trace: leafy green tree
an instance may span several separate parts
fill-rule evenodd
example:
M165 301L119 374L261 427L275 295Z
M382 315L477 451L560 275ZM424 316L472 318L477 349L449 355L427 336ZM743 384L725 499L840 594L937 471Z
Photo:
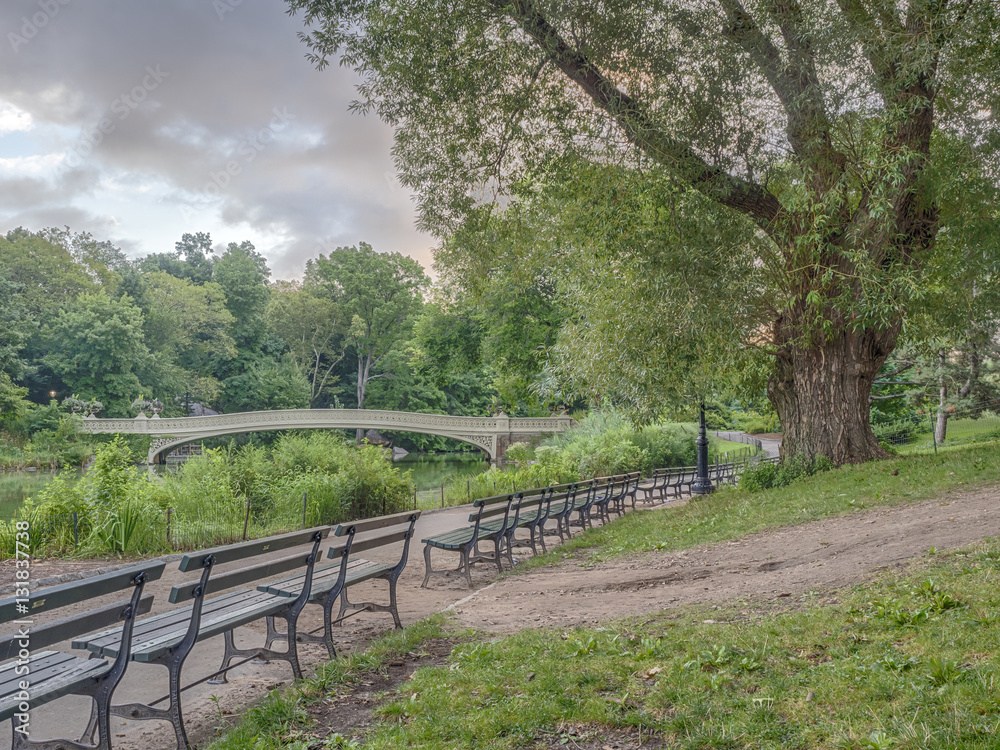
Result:
M120 282L121 273L133 265L121 250L108 240L98 241L88 231L71 236L69 243L73 257L102 288L110 294Z
M0 238L0 275L8 281L18 285L18 297L25 314L33 321L45 322L61 308L85 292L95 291L96 287L88 273L75 260L69 248L64 244L65 234L57 230L45 230L33 233L18 227Z
M197 286L193 282L159 271L145 275L145 299L147 306L144 322L144 329L147 346L153 351L161 353L186 370L205 374L214 360L236 357L236 347L228 331L236 321L226 306L226 298L221 286L213 281Z
M220 402L225 412L236 412L262 410L307 408L309 404L310 384L291 360L276 361L269 359L262 359L246 368L243 372L228 378L223 382Z
M265 313L270 295L267 283L270 273L264 257L258 253L250 242L231 243L214 265L214 280L224 290L226 307L235 320L230 333L240 348L252 350L259 348L266 333Z
M30 404L26 399L29 389L17 386L6 372L0 371L0 425L6 426L19 420L25 415Z
M326 391L332 390L339 378L333 371L344 358L348 344L343 313L335 301L322 293L322 289L307 287L295 282L278 282L273 288L267 314L269 326L288 345L289 355L310 382L309 407L316 407Z
M61 380L66 390L87 399L96 398L104 403L106 416L131 416L129 405L143 390L138 373L148 366L150 353L145 343L142 314L127 296L114 300L101 292L84 294L61 311L42 333L48 348L43 361Z
M981 153L995 145L1000 92L992 83L1000 76L1000 6L969 0L687 0L557 3L544 0L485 0L460 6L442 0L287 0L314 29L305 36L311 60L322 68L334 57L360 74L358 110L375 112L395 129L400 179L418 195L422 225L445 238L462 228L490 235L489 217L532 193L571 185L579 164L615 165L631 174L630 197L641 196L644 181L669 183L677 194L698 193L704 201L696 207L707 227L718 226L718 238L677 246L687 267L729 262L713 252L717 245L734 248L741 233L750 243L732 258L739 269L751 253L761 282L738 319L750 323L738 339L769 356L766 388L783 424L785 454L826 455L838 464L885 455L869 427L869 397L875 377L897 343L909 306L922 289L922 264L933 249L942 224L932 136L937 130L959 134ZM690 320L711 308L726 290L693 296ZM571 247L556 262L576 262ZM716 279L734 275L717 268ZM652 208L669 213L670 202ZM468 245L480 253L486 242Z
M175 250L171 253L157 253L148 255L139 263L143 271L149 273L161 271L196 284L205 284L213 279L212 241L209 233L198 232L194 234L187 233L183 234L181 240L175 243Z
M364 409L367 387L372 380L389 376L388 359L410 335L414 318L422 308L422 290L429 282L422 268L415 260L397 253L377 253L369 244L361 243L359 247L342 247L307 263L306 278L310 283L321 285L349 322L347 338L356 356L356 386L357 408Z
M30 322L25 319L18 296L19 286L0 275L0 371L8 376L19 377L23 372L26 364L21 354L30 330Z

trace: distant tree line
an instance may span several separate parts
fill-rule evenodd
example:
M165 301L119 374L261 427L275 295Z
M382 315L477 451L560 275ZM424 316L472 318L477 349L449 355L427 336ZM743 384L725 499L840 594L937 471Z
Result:
M184 416L195 403L226 413L252 410L313 407L378 408L474 415L502 408L510 413L544 414L556 406L536 388L546 346L552 342L560 320L558 305L529 289L498 290L487 300L473 303L444 288L433 288L421 265L400 253L378 252L368 244L338 248L309 260L302 280L273 282L266 258L248 241L216 245L208 233L184 233L173 249L132 260L110 242L65 229L27 230L19 227L0 237L0 420L10 426L35 407L67 401L77 413L98 401L103 417L133 417L136 399L159 399L163 416ZM440 447L441 438L409 436L410 447Z

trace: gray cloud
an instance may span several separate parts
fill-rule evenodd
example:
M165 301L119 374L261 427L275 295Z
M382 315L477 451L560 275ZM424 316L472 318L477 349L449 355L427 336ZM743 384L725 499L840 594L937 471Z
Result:
M83 136L69 142L72 168L47 182L32 175L0 177L0 221L39 229L44 221L110 238L141 253L166 249L144 236L142 223L126 215L118 226L121 203L113 211L99 206L110 181L126 184L137 194L151 185L159 186L158 203L149 200L136 215L154 213L159 226L176 226L175 236L204 229L197 221L207 211L221 217L222 227L212 235L217 242L239 241L244 227L280 238L260 250L268 256L277 277L296 275L325 240L335 245L368 241L377 249L406 251L427 264L433 239L415 232L413 202L392 176L391 131L374 118L349 114L346 107L354 96L352 73L335 66L320 73L309 65L296 35L302 22L285 14L282 2L230 4L220 20L215 3L193 0L159 3L124 0L6 0L0 10L0 61L0 98L30 112L39 130L33 136L41 149L78 128ZM288 114L280 127L274 126L275 111ZM29 40L25 20L37 28ZM92 200L80 209L80 198Z

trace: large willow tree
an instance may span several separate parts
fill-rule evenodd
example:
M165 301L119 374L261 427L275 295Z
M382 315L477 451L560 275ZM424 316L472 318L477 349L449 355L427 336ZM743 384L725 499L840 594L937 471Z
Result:
M839 463L864 460L882 453L868 425L869 395L876 374L897 343L909 305L921 291L921 268L941 228L933 137L940 128L982 151L995 137L1000 24L995 0L550 0L288 0L292 12L302 12L311 31L303 36L318 67L335 58L360 74L358 110L372 110L396 128L396 156L402 181L418 193L423 225L445 238L483 223L485 214L508 210L523 189L572 179L574 163L631 170L633 186L647 177L702 195L711 219L727 226L737 217L752 234L753 268L770 269L747 302L742 339L771 357L767 391L782 420L785 453L824 454ZM696 267L703 251L715 266L727 259L681 237L676 259ZM734 249L735 262L746 267L745 253ZM711 304L704 294L693 307Z

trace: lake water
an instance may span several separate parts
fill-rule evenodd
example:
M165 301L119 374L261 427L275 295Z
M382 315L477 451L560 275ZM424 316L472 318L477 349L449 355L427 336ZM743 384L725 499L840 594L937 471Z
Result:
M489 468L489 462L483 459L479 453L444 453L440 454L410 454L399 460L392 462L399 471L411 471L414 483L418 493L435 489L440 490L441 485L450 477L456 475L475 475Z
M56 476L56 472L44 471L29 472L21 471L0 472L0 519L5 520L13 518L15 512L23 503L25 499L32 496ZM70 469L78 477L81 473L81 469Z

